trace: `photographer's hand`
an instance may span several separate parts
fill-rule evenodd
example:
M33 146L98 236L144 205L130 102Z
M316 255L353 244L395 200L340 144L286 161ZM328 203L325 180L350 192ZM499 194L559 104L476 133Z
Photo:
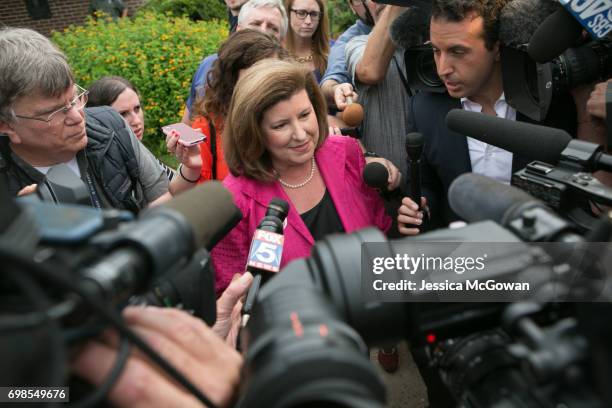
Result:
M590 94L588 99L586 103L586 109L588 113L592 116L602 119L606 119L606 92L607 94L608 83L612 82L612 78L607 81L596 84L593 90Z
M149 344L209 397L211 401L220 406L229 406L238 382L242 360L239 354L230 347L200 320L178 309L147 307L129 307L124 310L124 317L131 328L146 340ZM117 382L107 397L115 406L135 408L146 407L202 407L201 403L187 391L179 386L138 350L134 350ZM95 385L100 385L105 379L115 362L119 345L118 333L108 331L101 341L90 341L72 362L72 368L79 375Z
M358 94L354 92L352 84L348 83L342 83L334 86L334 99L336 106L338 110L343 111L348 105L347 99L352 97L352 102L356 102L358 98Z

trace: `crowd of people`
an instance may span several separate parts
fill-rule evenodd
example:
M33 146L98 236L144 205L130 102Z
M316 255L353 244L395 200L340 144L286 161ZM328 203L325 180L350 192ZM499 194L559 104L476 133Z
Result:
M404 52L390 41L389 26L406 8L367 0L347 0L357 19L340 37L331 41L325 0L226 0L231 34L215 54L203 58L193 77L182 121L207 136L201 145L185 146L176 131L166 135L166 146L181 164L176 170L161 162L142 144L146 116L132 78L103 77L84 88L77 84L65 56L50 40L30 29L0 28L0 170L12 195L32 194L53 166L64 163L80 177L89 191L92 207L138 211L164 202L202 182L221 180L232 195L244 218L212 250L218 300L217 325L212 328L181 311L151 308L128 308L123 312L127 322L221 407L231 402L237 386L242 359L234 348L241 301L253 278L245 269L250 243L271 199L277 196L289 202L282 267L291 260L308 256L314 243L331 233L348 233L371 225L388 233L395 218L399 233L408 236L446 225L458 218L448 204L447 194L450 183L464 172L476 172L509 184L513 172L526 166L529 159L446 129L444 117L450 109L457 108L518 121L531 121L506 102L501 66L498 16L505 1L479 0L433 0L429 35L437 71L448 92L411 94L406 88ZM197 400L169 379L147 359L138 354L130 359L123 375L108 397L117 406L197 406ZM606 83L600 83L557 104L542 124L564 129L579 138L603 141L606 133L596 132L605 116ZM388 169L387 190L410 191L404 140L408 132L421 132L425 139L421 165L423 197L418 205L408 197L390 214L378 192L365 184L362 175L366 163L379 162ZM72 361L73 370L95 385L102 383L118 352L118 339L111 335L89 343ZM358 140L341 134L340 128L348 127L339 114L351 100L361 102L365 112ZM397 353L387 348L378 358L386 370L397 369ZM118 17L127 13L122 2L93 2L116 8ZM429 208L429 222L423 226L423 207Z

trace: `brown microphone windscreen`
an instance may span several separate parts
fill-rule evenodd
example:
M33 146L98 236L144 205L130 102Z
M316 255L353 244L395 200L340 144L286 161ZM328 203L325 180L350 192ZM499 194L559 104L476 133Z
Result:
M352 103L343 111L342 118L345 123L350 127L355 127L360 125L363 119L364 115L364 111L362 105L356 103Z

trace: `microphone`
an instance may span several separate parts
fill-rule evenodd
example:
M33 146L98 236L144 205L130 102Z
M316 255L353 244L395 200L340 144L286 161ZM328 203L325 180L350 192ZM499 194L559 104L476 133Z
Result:
M571 148L570 154L584 154L590 151L594 154L587 159L576 156L571 157L581 161L592 171L603 170L612 171L612 156L601 152L601 147L591 143L579 140L575 140L565 131L554 128L514 121L459 109L453 109L446 115L446 125L451 130L526 157L532 160L537 160L556 165L564 155L565 148Z
M350 97L347 100L348 105L342 113L342 120L350 127L356 127L360 125L363 120L364 114L364 110L362 105L358 103L354 103Z
M396 47L406 49L423 45L429 38L429 29L431 14L431 0L401 0L401 6L409 7L405 11L400 14L392 23L389 31L391 40Z
M405 146L408 159L411 178L410 187L410 197L419 207L421 210L421 186L420 163L423 147L423 134L414 132L407 134L406 139Z
M254 278L245 300L242 312L243 316L242 325L245 326L257 296L260 286L267 282L275 273L279 272L284 242L283 228L283 224L288 214L289 208L289 204L285 201L279 198L273 198L268 205L265 215L255 231L249 252L247 260L246 270L253 274Z
M112 233L102 234L94 238L93 242L102 245L110 253L83 270L84 282L96 293L104 295L120 302L137 292L150 281L151 277L163 276L178 264L190 259L199 248L211 249L242 217L240 210L235 206L231 193L218 182L208 182L192 189L178 196L167 203L141 212L139 219L125 228Z
M467 111L459 109L453 109L446 115L446 124L448 128L458 133L466 135L516 154L522 155L535 160L539 160L550 163L556 163L559 159L561 153L569 143L572 138L568 133L562 130L543 126L508 120L480 113Z
M453 181L449 187L448 198L450 206L460 217L469 222L476 222L486 220L491 220L503 226L507 227L526 241L546 241L559 240L567 242L583 241L582 237L575 233L572 225L549 209L546 204L515 187L509 186L484 176L474 173L464 173Z
M448 191L449 204L455 213L468 222L476 222L486 220L491 220L504 226L506 221L514 215L515 209L523 206L547 207L544 203L515 187L511 187L479 174L475 173L464 173L452 182Z
M372 162L367 164L364 168L363 173L363 178L365 183L369 186L381 192L383 195L388 193L388 189L387 189L389 173L386 167L382 164L378 162Z
M193 230L193 244L195 248L205 248L210 251L229 231L235 227L242 218L242 214L234 203L232 194L218 181L210 181L178 195L163 205L144 210L144 214L156 212L166 208L182 215Z
M389 191L388 188L388 183L389 173L386 167L382 164L378 162L371 162L366 165L363 171L363 180L368 186L377 190L383 199L386 214L392 218L392 225L387 234L387 238L400 238L402 236L397 229L397 216L399 207L401 206L404 195L403 191L399 188Z
M528 53L536 62L545 63L550 61L562 53L580 39L583 28L581 24L565 9L559 9L544 20L534 33L529 42Z
M505 4L500 13L499 20L500 27L499 30L499 37L501 42L506 46L515 47L529 43L533 35L544 20L560 8L559 4L555 1L549 0L513 0Z

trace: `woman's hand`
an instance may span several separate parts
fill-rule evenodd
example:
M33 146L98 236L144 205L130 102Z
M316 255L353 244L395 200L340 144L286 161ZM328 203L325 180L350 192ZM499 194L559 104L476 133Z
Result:
M235 348L238 333L240 328L241 318L241 312L243 305L243 298L248 291L253 280L253 276L250 272L246 272L240 276L237 274L232 281L219 298L216 305L217 311L216 322L212 328L215 333L225 340L227 344Z
M397 167L393 163L388 160L384 158L378 157L365 157L366 164L374 162L378 162L386 167L389 175L387 189L390 191L394 190L400 186L401 180L401 173Z
M420 233L420 229L418 227L423 223L423 213L412 199L408 197L404 197L402 200L402 204L398 210L398 231L404 235L416 235ZM426 207L426 198L421 196L421 208Z
M23 196L32 194L36 192L37 188L37 184L31 184L21 189L17 194L17 196Z
M188 146L184 146L180 141L180 133L173 129L166 137L166 143L168 151L174 154L177 159L183 166L185 176L191 179L198 179L202 166L202 160L200 154L200 149L198 145ZM187 174L188 170L190 174Z

